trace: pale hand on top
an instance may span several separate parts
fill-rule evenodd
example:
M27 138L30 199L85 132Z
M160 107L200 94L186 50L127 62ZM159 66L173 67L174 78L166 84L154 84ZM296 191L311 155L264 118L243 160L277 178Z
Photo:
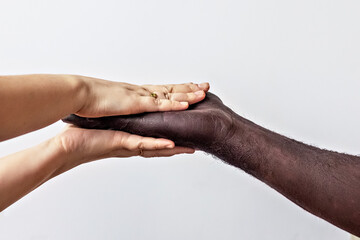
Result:
M210 87L208 83L196 84L192 83L180 84L158 85L141 85L143 86L119 82L107 81L99 79L87 77L83 79L87 87L87 99L82 108L75 114L85 117L97 117L119 115L124 115L135 114L145 112L165 111L184 110L188 108L189 104L194 104L204 99L206 94ZM156 93L156 97L152 97L152 93Z

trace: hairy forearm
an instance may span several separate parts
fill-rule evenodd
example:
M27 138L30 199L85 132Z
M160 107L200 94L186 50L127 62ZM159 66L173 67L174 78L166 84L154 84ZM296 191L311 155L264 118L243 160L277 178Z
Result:
M64 171L65 162L67 159L62 150L56 142L55 140L51 139L36 146L8 156L0 158L0 211L4 210L7 207L54 176Z
M213 154L230 164L240 168L271 186L298 205L310 212L356 235L360 236L360 157L323 150L307 145L272 132L234 114L234 123L231 133L223 146L214 150Z
M146 136L161 137L173 140L176 145L196 148L214 155L226 162L243 170L269 185L306 210L354 234L360 235L360 158L344 154L319 149L290 139L263 128L239 116L223 104L220 99L213 94L209 93L204 101L191 107L187 111L142 114L131 116L118 116L102 118L84 118L74 115L68 116L64 121L86 128L116 129Z
M80 76L65 75L35 74L35 75L0 76L0 141L12 138L31 131L39 129L57 121L68 114L77 112L83 106L85 99L87 89Z

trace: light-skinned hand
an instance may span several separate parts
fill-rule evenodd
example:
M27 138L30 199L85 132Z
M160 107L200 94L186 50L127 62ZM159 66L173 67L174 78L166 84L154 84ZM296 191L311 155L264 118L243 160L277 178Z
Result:
M165 111L184 110L188 108L189 104L194 104L204 99L206 93L209 89L209 83L196 84L192 83L180 84L158 85L141 85L143 86L119 82L107 81L100 79L84 77L84 81L88 89L87 94L86 101L81 109L75 114L84 117L97 117L119 115L124 115L135 114L145 112ZM155 93L157 97L153 97L151 93Z

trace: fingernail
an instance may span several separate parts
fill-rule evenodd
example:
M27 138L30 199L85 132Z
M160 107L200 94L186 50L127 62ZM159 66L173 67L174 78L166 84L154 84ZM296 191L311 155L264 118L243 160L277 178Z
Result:
M198 91L194 93L197 94L195 95L201 96L205 93L202 91Z
M166 148L170 149L174 148L174 145L170 144L169 144L165 146Z
M200 86L198 87L205 89L203 88L207 88L207 83L201 83L197 85Z
M184 106L188 106L188 102L180 102L180 104Z

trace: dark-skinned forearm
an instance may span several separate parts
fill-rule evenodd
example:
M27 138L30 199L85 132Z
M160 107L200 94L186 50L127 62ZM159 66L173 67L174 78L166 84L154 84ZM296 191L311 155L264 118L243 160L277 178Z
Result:
M360 159L357 157L319 149L290 139L263 128L239 116L223 104L215 94L208 93L206 99L201 103L191 106L187 111L156 113L152 113L130 116L119 116L96 119L87 119L72 115L63 120L84 128L114 129L125 131L144 136L161 137L173 140L177 145L196 148L214 155L232 165L242 169L269 185L306 210L354 234L360 235Z
M239 116L234 113L234 122L228 138L224 145L215 149L213 154L232 165L240 168L272 187L301 207L341 228L359 236L360 232L360 157L323 150L292 140L263 128Z

